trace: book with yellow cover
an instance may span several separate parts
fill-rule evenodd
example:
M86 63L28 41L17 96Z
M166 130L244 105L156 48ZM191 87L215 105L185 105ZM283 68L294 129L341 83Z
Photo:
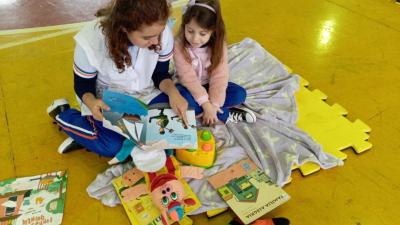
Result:
M255 164L250 159L245 159L218 173L208 178L208 180L213 187L217 190L219 195L224 199L237 216L241 219L243 223L248 224L252 222L285 202L289 200L290 196L281 188L271 181L271 179L264 172L257 168Z
M131 172L134 171L138 171L134 168L126 172L121 176L113 180L112 182L132 225L163 225L161 217L161 213L157 207L153 202L150 194L147 189L146 180L142 173L140 176L137 172ZM182 177L177 177L182 183L184 187L186 194L186 198L190 198L194 200L195 205L186 205L184 208L185 215L186 214L193 211L201 207L200 201L197 197L193 192L190 187L187 183ZM123 194L132 191L142 193L139 197L126 199L128 198ZM189 225L193 224L192 220L188 217L184 217L179 223L181 225ZM169 222L172 224L172 221ZM133 183L130 181L134 181ZM145 191L143 192L143 188Z

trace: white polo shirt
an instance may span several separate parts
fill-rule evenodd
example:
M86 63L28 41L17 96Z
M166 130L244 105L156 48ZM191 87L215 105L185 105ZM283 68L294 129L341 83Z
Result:
M105 42L105 37L100 26L99 18L84 26L81 30L74 38L76 42L76 46L74 58L74 73L81 77L89 79L97 76L96 83L96 94L99 98L105 88L111 88L134 96L147 103L161 92L154 87L152 79L152 75L158 61L166 61L171 59L173 50L173 33L167 25L162 34L161 47L161 51L157 53L146 48L139 48L135 46L131 46L127 49L132 58L132 65L125 68L125 72L119 73L114 62L110 57Z

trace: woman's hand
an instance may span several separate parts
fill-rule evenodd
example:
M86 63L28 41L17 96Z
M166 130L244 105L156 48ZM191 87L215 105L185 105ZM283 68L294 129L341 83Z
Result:
M169 98L169 102L170 106L173 110L183 121L185 125L185 126L189 126L188 120L187 119L186 112L188 108L188 103L185 98L181 95L179 91L174 84L171 79L166 79L162 80L159 86L160 90L166 94L167 94Z
M88 107L92 114L94 119L95 119L99 121L103 120L103 115L102 110L110 110L109 106L106 105L101 99L97 99L93 94L89 93L85 93L82 97L82 99L86 106Z
M177 91L178 92L174 92L170 93L169 98L169 102L170 106L174 111L183 121L185 125L185 126L189 126L186 114L186 112L188 108L188 103L186 99Z
M203 125L211 126L215 124L218 120L217 113L222 113L222 110L218 107L213 105L209 102L205 102L207 103L202 104L203 112L202 117L202 121Z

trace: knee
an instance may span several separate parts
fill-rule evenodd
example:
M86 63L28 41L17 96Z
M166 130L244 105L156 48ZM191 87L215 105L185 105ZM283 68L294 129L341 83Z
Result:
M245 102L247 95L246 89L238 85L234 84L235 85L230 86L227 91L230 99L234 100L237 104L241 104L241 103Z
M114 140L112 141L106 141L99 143L95 146L94 145L95 149L89 149L92 151L102 156L107 157L113 157L121 150L123 142L123 140Z
M59 118L64 121L68 121L72 118L81 117L81 112L75 109L69 108L71 109L64 110L66 111L61 112L58 114L58 118Z
M238 96L237 96L240 100L240 101L244 102L247 96L247 92L246 89L240 86L237 87L239 87L237 93Z

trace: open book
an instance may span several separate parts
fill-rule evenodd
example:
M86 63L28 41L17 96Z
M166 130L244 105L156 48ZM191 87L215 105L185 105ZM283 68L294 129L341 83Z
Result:
M209 183L216 189L218 193L227 203L244 224L248 224L262 216L290 199L289 195L274 183L271 180L264 172L257 168L255 164L250 159L244 159L228 168L208 178Z
M182 148L186 149L193 148L197 148L197 133L195 115L193 110L186 111L189 126L185 126L182 120L176 115L172 109L165 108L159 109L148 109L148 106L139 100L129 95L107 90L103 94L103 101L110 107L110 111L103 111L103 126L120 134L133 141L139 147L145 150L160 149L171 149Z

